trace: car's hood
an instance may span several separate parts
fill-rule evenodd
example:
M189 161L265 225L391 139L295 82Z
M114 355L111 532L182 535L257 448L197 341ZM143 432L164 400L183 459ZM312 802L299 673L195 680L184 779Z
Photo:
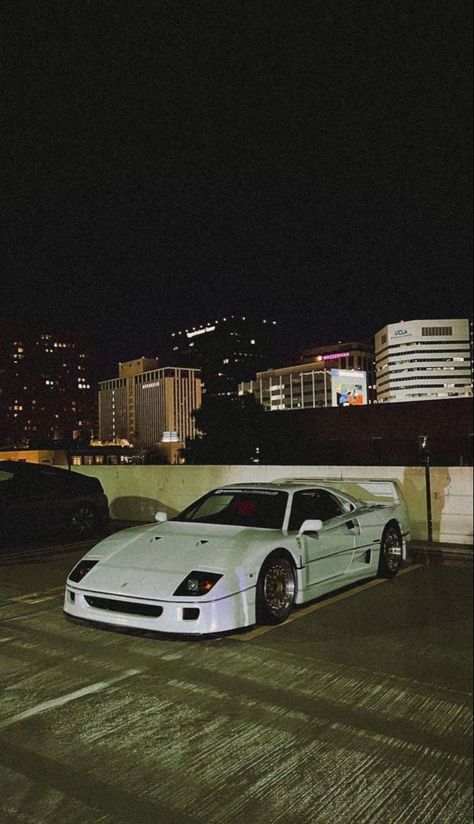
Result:
M244 582L241 578L254 571L254 565L249 558L249 545L251 555L259 555L258 546L264 547L275 540L275 530L255 529L245 527L177 522L170 521L162 524L129 529L109 537L90 550L86 557L99 559L99 563L88 573L78 586L83 589L147 598L170 599L181 582L193 569L219 573L227 579L225 584L219 583L219 597L229 594L228 589L240 588ZM247 585L256 583L250 575ZM239 581L234 580L237 574Z

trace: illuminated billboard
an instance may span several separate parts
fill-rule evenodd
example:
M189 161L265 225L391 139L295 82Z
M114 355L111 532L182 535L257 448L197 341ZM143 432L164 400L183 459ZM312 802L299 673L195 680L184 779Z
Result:
M367 377L366 372L362 371L338 369L331 369L332 398L332 406L337 407L358 406L367 404Z

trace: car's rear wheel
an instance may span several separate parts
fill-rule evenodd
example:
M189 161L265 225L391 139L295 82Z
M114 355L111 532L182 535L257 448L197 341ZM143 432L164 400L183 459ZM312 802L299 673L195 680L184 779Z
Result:
M401 533L397 525L391 524L386 527L382 536L379 560L378 573L381 577L390 578L394 577L402 564L403 558L403 543Z
M258 577L256 599L256 615L258 623L271 624L277 624L286 620L291 612L296 592L296 580L294 568L290 560L284 553L276 552L267 558L263 564Z
M87 538L91 537L97 533L99 526L99 518L95 507L89 503L85 502L77 506L73 511L70 517L70 532L73 537L78 538Z

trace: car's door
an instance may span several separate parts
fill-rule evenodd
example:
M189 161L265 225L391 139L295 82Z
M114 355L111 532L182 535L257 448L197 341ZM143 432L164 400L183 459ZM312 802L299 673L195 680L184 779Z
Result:
M298 538L304 553L306 572L306 586L310 587L317 583L344 576L350 567L356 539L357 525L351 518L351 514L344 510L338 498L327 490L317 489L306 489L294 493L289 523L289 532L299 529L305 519L318 519L323 521L323 529L318 533L306 533Z
M14 474L10 471L5 469L0 469L0 544L7 543L10 538L15 534L16 519L15 514Z
M36 532L37 525L41 515L41 502L31 484L28 471L19 462L18 466L6 471L0 469L0 519L2 538L7 541L14 537L23 536L27 538L32 537Z
M35 511L38 530L43 534L52 533L67 523L69 514L72 506L75 502L77 497L73 484L69 483L69 474L66 470L45 466L37 466L25 482L31 504Z

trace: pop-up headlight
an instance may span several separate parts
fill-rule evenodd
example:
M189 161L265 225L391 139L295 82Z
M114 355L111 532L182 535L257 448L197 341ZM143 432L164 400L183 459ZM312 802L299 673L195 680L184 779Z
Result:
M200 597L210 592L217 582L222 578L222 574L211 573L199 571L192 571L179 586L174 593L174 596Z
M70 581L76 582L80 582L88 573L98 562L98 560L87 559L81 561L75 566L71 572L68 577Z

